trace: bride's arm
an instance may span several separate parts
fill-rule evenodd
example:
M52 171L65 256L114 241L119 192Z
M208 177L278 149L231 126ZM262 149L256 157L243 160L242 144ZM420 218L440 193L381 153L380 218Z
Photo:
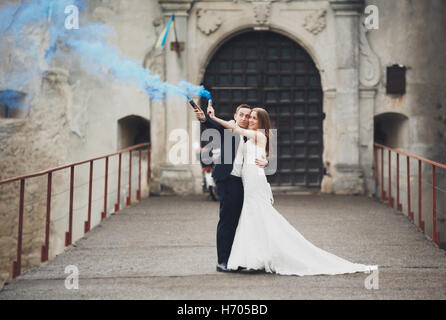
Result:
M212 106L208 106L207 113L208 113L210 118L217 123L228 129L230 129L234 132L255 140L260 142L263 138L264 139L266 144L266 136L259 132L254 130L244 129L236 126L235 121L226 121L219 118L215 116L215 111Z

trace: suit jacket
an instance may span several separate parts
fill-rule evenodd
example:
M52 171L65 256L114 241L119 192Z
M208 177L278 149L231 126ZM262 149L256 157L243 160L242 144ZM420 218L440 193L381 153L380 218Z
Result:
M216 129L220 134L220 162L215 165L212 175L215 181L218 181L226 179L229 176L233 169L234 160L236 155L237 149L240 142L241 136L238 134L233 132L229 129L224 128L224 127L211 119L210 119L209 115L205 113L206 119L207 120L201 123L207 128ZM227 158L225 162L225 153L228 158L229 157L228 152L231 152L231 162Z

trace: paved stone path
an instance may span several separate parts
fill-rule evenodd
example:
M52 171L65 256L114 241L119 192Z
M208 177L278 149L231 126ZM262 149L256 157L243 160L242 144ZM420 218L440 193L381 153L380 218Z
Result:
M285 276L263 273L219 273L215 271L216 257L215 237L219 203L205 200L205 196L170 197L150 197L109 217L74 245L52 260L36 268L31 269L8 283L0 292L0 300L7 299L446 299L446 252L433 244L403 215L397 213L386 205L369 198L357 196L311 195L275 195L276 209L310 241L317 246L353 262L379 265L379 289L374 290L366 289L364 283L368 274L361 273L327 276ZM67 290L64 285L67 275L64 271L67 265L76 265L79 271L79 290Z

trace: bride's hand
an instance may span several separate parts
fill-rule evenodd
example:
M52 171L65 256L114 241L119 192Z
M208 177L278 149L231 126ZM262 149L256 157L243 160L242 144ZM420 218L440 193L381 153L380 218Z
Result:
M210 102L207 109L207 112L210 117L211 118L215 118L215 111Z

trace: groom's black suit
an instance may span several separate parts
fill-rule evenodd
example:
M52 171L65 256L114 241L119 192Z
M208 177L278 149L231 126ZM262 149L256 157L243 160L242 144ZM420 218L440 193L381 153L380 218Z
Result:
M218 264L227 263L230 255L231 249L239 219L243 204L244 191L241 178L230 174L233 169L234 160L241 137L239 134L232 134L230 130L225 128L211 119L205 113L206 121L202 122L205 127L215 129L220 133L220 144L221 148L220 155L220 163L216 164L212 176L216 182L218 194L220 201L220 207L219 220L217 228L217 246ZM225 155L229 158L228 152L232 152L230 162L228 158L225 162Z

